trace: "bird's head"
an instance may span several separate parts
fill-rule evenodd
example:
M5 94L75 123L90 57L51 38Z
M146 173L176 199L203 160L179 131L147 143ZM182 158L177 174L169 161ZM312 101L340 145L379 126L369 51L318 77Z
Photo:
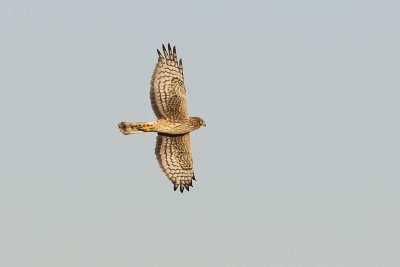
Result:
M191 124L195 129L197 129L203 126L206 126L206 124L204 120L198 117L192 117L190 118Z

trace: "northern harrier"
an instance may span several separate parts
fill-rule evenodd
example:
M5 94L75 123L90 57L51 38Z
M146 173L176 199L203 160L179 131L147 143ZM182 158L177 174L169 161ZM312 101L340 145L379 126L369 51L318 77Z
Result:
M179 187L181 192L186 188L189 192L189 186L192 186L192 180L195 180L190 145L190 132L196 130L202 126L206 126L205 121L198 117L189 117L186 106L186 91L184 83L182 60L177 60L176 50L175 45L172 50L170 44L168 44L168 51L163 44L163 55L157 48L158 56L158 61L153 72L150 84L150 96L152 108L158 120L151 122L141 122L137 123L125 122L121 122L118 126L121 132L125 135L146 132L158 132L155 153L160 167L167 177L174 185L174 191Z

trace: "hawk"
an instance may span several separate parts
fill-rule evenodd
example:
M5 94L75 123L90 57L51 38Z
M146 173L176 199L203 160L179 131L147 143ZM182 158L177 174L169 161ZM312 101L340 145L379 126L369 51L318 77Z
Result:
M150 85L150 98L152 108L158 120L150 122L122 122L118 124L119 130L125 135L147 132L158 132L155 153L160 167L167 177L173 184L175 192L179 186L182 194L185 189L189 191L189 186L193 186L191 180L195 180L190 145L190 132L198 129L202 126L206 126L205 121L198 117L189 117L186 105L186 91L184 82L182 60L181 58L178 62L175 45L172 50L170 44L168 44L168 51L163 44L163 55L157 48L158 60L152 75Z

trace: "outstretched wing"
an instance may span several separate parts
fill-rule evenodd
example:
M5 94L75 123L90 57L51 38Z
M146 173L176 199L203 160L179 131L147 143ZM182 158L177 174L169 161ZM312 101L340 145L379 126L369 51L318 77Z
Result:
M179 186L182 193L185 187L189 192L189 186L192 186L192 180L195 180L190 145L190 134L178 135L172 135L158 134L155 153L159 164L161 169L165 173L168 178L174 185L174 189L175 191Z
M168 44L168 52L163 44L163 55L158 49L158 62L155 67L151 80L150 96L152 108L157 118L164 118L172 120L178 120L187 119L188 117L186 105L186 92L184 84L182 60L177 60L176 50L175 45L172 51L170 44Z

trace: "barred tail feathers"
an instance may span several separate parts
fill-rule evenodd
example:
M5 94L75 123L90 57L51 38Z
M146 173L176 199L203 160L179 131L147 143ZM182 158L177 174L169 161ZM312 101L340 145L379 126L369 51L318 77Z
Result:
M136 123L126 122L122 122L118 124L118 126L122 134L126 135L133 134L141 133L146 132L150 132L154 130L154 122L142 122Z

